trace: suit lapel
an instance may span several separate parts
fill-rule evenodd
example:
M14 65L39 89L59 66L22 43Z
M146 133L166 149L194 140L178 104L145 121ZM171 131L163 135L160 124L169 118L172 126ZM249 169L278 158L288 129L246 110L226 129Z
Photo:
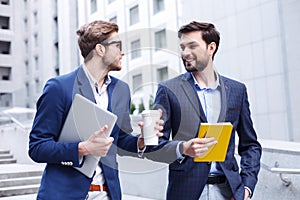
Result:
M220 85L221 89L220 93L221 91L221 107L220 116L219 114L218 122L224 122L226 117L227 103L227 98L228 94L225 94L228 92L229 94L229 90L228 86L226 86L223 79L221 75L219 75Z
M181 86L185 94L185 95L189 101L196 112L198 116L200 116L201 121L203 122L207 122L207 120L200 101L195 90L194 81L190 73L185 73L182 77L182 82Z
M110 76L111 80L111 82L108 86L107 90L108 94L108 101L109 99L108 103L109 101L108 106L108 110L112 112L114 111L113 108L115 108L115 103L116 103L115 101L119 98L112 98L112 96L113 92L117 92L115 91L114 91L116 83L116 79L114 77Z
M76 93L80 94L93 102L97 102L96 101L94 97L92 89L90 85L90 83L81 65L78 70L77 76L75 80L73 94L73 98Z

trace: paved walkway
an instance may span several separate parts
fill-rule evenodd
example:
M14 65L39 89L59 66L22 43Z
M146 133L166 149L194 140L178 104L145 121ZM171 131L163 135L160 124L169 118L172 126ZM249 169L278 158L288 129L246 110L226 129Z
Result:
M0 196L0 200L36 200L36 194L32 194L30 195L23 195L8 197L3 197L1 198ZM150 199L141 197L134 196L123 194L123 200L152 200L154 199Z
M5 174L23 172L42 170L44 169L44 164L3 164L1 165L0 166L0 174ZM36 194L31 194L29 195L22 195L7 197L0 197L0 200L36 200ZM154 200L152 199L135 196L124 194L123 195L123 200Z

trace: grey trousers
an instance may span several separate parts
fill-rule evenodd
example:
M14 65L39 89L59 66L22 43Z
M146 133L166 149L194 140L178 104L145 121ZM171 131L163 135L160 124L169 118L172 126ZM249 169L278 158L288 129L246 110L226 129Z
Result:
M227 181L225 183L217 184L206 184L202 193L199 199L200 200L230 200L230 199L232 196L232 192L229 185Z

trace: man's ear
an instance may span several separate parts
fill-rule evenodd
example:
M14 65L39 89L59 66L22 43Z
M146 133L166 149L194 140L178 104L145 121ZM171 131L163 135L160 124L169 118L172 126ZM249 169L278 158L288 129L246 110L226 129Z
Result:
M210 55L212 56L216 49L216 43L215 42L211 42L208 46L208 50Z
M105 51L105 47L103 45L99 44L97 44L95 49L98 55L102 57L103 55L104 57Z

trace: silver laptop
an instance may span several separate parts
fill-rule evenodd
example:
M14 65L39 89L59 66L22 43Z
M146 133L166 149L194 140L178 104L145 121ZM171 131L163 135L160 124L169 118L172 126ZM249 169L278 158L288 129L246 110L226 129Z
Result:
M58 142L77 142L86 140L96 131L100 130L104 125L108 125L108 129L107 134L110 135L113 128L115 124L117 119L116 115L110 112L99 107L98 105L79 94L75 94L72 104L63 127ZM84 174L88 177L92 177L100 159L100 157L90 155L86 155L84 159L83 167L73 167L78 170Z

